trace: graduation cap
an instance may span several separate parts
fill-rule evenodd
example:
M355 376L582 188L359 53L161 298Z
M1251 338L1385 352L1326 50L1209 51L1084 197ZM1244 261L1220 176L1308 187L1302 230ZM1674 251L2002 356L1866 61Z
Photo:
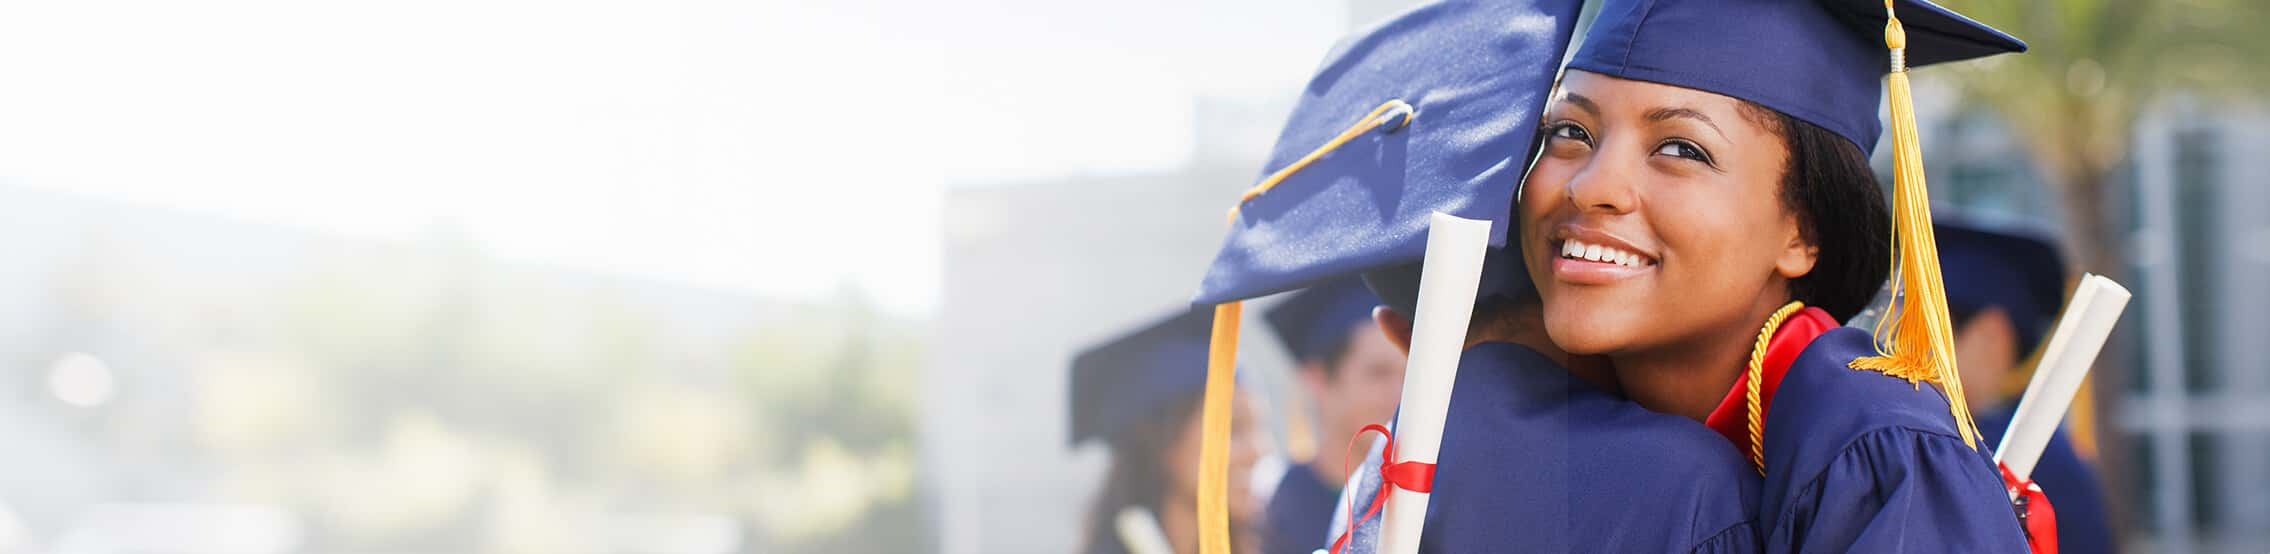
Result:
M1606 0L1569 68L1612 76L1717 93L1765 106L1848 139L1864 152L1872 152L1884 127L1876 117L1887 95L1894 161L1893 209L1895 269L1891 278L1900 300L1878 325L1879 355L1856 360L1852 365L1917 382L1941 383L1966 444L1976 445L1976 432L1954 367L1951 322L1942 285L1907 72L1908 68L2026 50L2023 41L1923 0Z
M1885 91L1882 83L1892 64L1883 36L1887 22L1886 3L1879 0L1640 0L1606 2L1568 67L1600 74L1711 92L1756 103L1823 128L1854 142L1864 152L1872 152L1883 129L1878 117ZM1907 68L2025 50L2024 42L1924 0L1898 0L1893 7L1909 36L1904 55Z
M1191 309L1144 325L1082 351L1074 358L1071 369L1071 444L1077 446L1090 440L1117 441L1139 422L1199 393L1205 383L1211 310Z
M1436 212L1492 222L1491 247L1508 245L1514 195L1533 152L1540 116L1571 35L1579 1L1443 2L1421 7L1339 42L1313 76L1274 146L1259 185L1237 204L1226 237L1204 277L1194 304L1213 304L1268 295L1350 275L1388 273L1413 274L1424 253L1429 214ZM1528 287L1516 252L1494 257L1484 272L1481 296ZM1416 280L1408 291L1380 291L1389 304L1408 311Z
M2063 303L2065 292L2065 266L2052 234L2043 229L2015 223L2002 223L1958 213L1941 215L1937 220L1936 232L1950 312L1957 323L1988 307L2002 307L2016 328L2020 356L2033 351L2045 337Z
M1343 278L1302 290L1269 310L1266 315L1268 322L1294 358L1302 362L1322 359L1343 346L1355 326L1370 323L1372 309L1379 304L1378 298L1358 278Z

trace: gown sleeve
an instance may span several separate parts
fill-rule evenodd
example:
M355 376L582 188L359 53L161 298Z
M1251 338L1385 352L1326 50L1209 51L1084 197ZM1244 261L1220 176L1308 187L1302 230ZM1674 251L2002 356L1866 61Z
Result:
M2028 549L1998 477L1984 456L1953 436L1895 427L1868 432L1854 439L1774 517L1768 540L1774 551L1807 552L1996 552L2025 553Z

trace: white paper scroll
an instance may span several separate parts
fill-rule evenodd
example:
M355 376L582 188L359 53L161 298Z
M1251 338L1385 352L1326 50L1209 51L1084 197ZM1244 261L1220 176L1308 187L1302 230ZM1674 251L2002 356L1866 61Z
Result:
M1413 328L1394 441L1396 450L1387 461L1435 463L1441 444L1447 411L1477 292L1483 261L1487 253L1490 222L1435 213L1431 217L1426 252L1422 267ZM1387 486L1390 497L1383 511L1379 553L1408 554L1416 553L1430 495Z
M1115 530L1129 554L1174 554L1171 545L1156 517L1148 510L1135 506L1129 506L1119 511L1115 518Z
M2017 478L2027 481L2047 443L2058 428L2073 398L2132 295L2128 290L2109 279L2095 275L2084 275L2056 327L1995 454L1996 461L2006 465Z

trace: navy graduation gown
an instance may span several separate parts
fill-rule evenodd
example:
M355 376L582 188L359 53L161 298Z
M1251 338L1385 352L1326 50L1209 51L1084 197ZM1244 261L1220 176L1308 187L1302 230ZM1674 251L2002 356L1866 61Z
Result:
M1525 346L1487 342L1464 351L1455 383L1420 547L1421 552L1756 552L1759 548L1754 514L1758 475L1723 438L1694 421L1650 411L1591 386ZM1379 492L1377 449L1351 482L1358 516ZM1347 551L1370 552L1376 547L1379 523L1376 515L1359 528Z
M1764 476L1759 519L1767 552L2027 552L2027 545L1998 474L1987 454L1964 444L1944 397L1936 387L1921 387L1878 372L1849 369L1851 360L1876 354L1871 335L1861 329L1834 328L1811 340L1781 379L1764 417Z
M2095 554L2115 551L2099 484L2091 467L2081 459L2063 429L2053 435L2037 462L2031 477L2049 499L2056 517L2059 554ZM1988 452L1998 446L2015 410L2015 403L1977 414L1976 421Z
M1334 512L1340 491L1327 485L1316 476L1312 467L1305 463L1289 467L1273 492L1266 508L1265 521L1267 528L1263 537L1263 551L1270 554L1309 554L1315 550L1326 546L1327 529Z

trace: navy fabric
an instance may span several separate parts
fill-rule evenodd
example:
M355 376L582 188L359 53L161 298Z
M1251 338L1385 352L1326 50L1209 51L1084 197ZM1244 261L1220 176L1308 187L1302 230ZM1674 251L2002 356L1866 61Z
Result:
M1350 337L1351 330L1370 322L1372 309L1381 302L1358 278L1349 277L1335 280L1303 290L1267 311L1266 318L1279 338L1296 360L1303 362L1321 360L1343 346Z
M1400 99L1416 109L1405 125L1390 131L1383 128L1357 137L1243 205L1203 279L1193 303L1208 305L1292 290L1334 278L1393 268L1404 271L1422 259L1429 215L1436 212L1492 222L1490 245L1502 252L1508 243L1513 194L1533 150L1539 117L1570 38L1580 2L1576 0L1452 1L1421 6L1343 41L1335 47L1307 85L1263 170L1263 177L1288 166L1334 138L1384 102ZM1492 255L1483 272L1480 298L1528 286L1516 251ZM1391 305L1403 306L1408 299L1384 298Z
M1654 412L1593 387L1532 350L1511 343L1484 343L1465 351L1454 387L1420 549L1424 552L1758 552L1756 519L1758 475L1728 441L1696 421ZM1379 492L1378 455L1375 451L1350 485L1359 511ZM1350 552L1373 552L1377 545L1377 516L1358 528Z
M2008 313L2017 333L2020 357L2032 352L2046 336L2062 306L2065 293L2065 266L2048 231L2012 224L1997 224L1958 212L1942 210L1934 218L1937 249L1950 312L1956 315L1956 325L1962 325L1969 316L1988 307L1998 306Z
M2060 429L2046 446L2031 476L2048 497L2056 513L2059 554L2089 554L2108 553L2116 550L2099 482L2092 467L2081 459L2064 430ZM1976 415L1988 452L1998 446L2014 414L2015 402Z
M1813 124L1851 140L1865 152L1871 152L1883 129L1877 116L1883 93L1881 78L1889 69L1889 52L1883 40L1886 17L1880 0L1606 0L1569 67L1599 74L1711 92L1753 102ZM1909 38L1905 56L1910 67L2025 50L2024 42L1923 0L1900 0L1895 7Z
M1189 309L1133 329L1079 353L1072 362L1070 385L1071 444L1075 446L1092 439L1111 441L1143 419L1155 416L1173 403L1203 391L1206 374L1212 315L1212 309Z
M1973 450L1961 440L1946 399L1935 386L1920 386L1878 372L1849 369L1849 361L1876 353L1869 333L1847 327L1830 330L1809 344L1780 383L1764 422L1765 471L1759 516L1767 552L2027 552L2022 532L1987 450Z
M1327 530L1338 500L1339 490L1325 484L1310 465L1302 464L1289 467L1272 494L1266 508L1265 521L1266 527L1261 550L1271 554L1311 554L1314 550L1329 546L1325 541Z

